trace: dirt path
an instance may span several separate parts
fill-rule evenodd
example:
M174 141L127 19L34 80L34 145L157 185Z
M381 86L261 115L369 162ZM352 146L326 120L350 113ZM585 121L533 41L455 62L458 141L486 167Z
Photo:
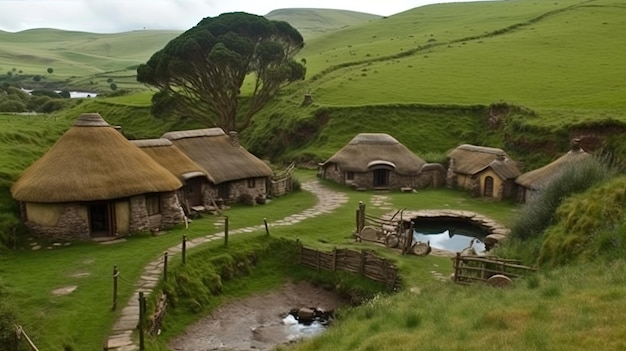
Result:
M309 282L286 283L282 288L245 298L219 307L210 315L188 327L185 332L170 342L170 349L178 351L241 350L270 350L281 344L293 341L300 337L314 334L322 330L320 327L308 327L301 325L283 325L283 319L291 309L303 307L314 307L329 311L346 304L335 292L314 286Z

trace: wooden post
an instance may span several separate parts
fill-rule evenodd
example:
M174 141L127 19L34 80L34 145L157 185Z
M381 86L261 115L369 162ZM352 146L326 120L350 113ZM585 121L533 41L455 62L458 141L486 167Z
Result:
M182 264L185 265L186 263L186 245L187 239L186 235L183 235L182 244Z
M357 242L360 241L360 209L357 209L355 213L356 234L356 238L355 238Z
M262 219L264 220L264 224L267 237L268 236L270 235L267 219L267 218Z
M360 234L360 232L363 228L365 224L365 205L361 200L359 203L359 213L358 226L357 230Z
M459 252L457 252L454 261L454 282L456 282L458 281L458 277L460 273L460 259L461 253Z
M166 281L167 281L167 275L168 257L168 253L166 250L163 255L163 280Z
M365 262L366 260L365 255L365 251L363 250L361 250L360 261L360 274L363 275L365 274Z
M224 223L224 244L227 248L228 244L228 240L229 222L229 217L227 216L225 216Z
M145 307L145 301L144 294L143 292L139 292L139 322L138 326L139 332L139 350L142 351L144 350L144 326L145 312L146 314Z
M118 294L118 279L119 273L117 265L114 265L113 272L113 298L112 311L115 311L117 306Z

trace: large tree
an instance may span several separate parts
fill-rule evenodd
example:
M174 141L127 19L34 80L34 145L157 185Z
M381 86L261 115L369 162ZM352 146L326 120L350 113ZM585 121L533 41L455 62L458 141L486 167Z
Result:
M302 35L286 22L268 20L261 16L240 12L233 12L205 18L196 25L168 43L164 48L154 54L147 63L140 65L137 70L137 80L160 90L152 98L152 111L157 116L173 116L193 118L210 127L219 126L226 131L241 131L249 125L252 118L282 87L294 81L304 79L305 67L294 60L294 56L304 45ZM247 76L253 79L253 90L240 112L241 88Z

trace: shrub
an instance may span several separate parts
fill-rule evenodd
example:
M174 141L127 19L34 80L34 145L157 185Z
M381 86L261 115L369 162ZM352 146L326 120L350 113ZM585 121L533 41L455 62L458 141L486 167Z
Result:
M64 101L60 99L51 99L45 103L41 106L38 112L47 113L51 113L62 109L66 106L65 105Z
M6 298L4 293L0 290L0 351L18 351L18 341L16 335L15 325L18 324L16 310L6 302Z
M238 202L245 205L254 205L255 203L253 196L247 193L242 193L238 198Z
M9 99L1 101L0 102L0 112L25 112L27 111L26 106L23 102L12 100L7 100Z
M617 172L605 162L594 157L590 157L585 160L578 163L569 165L565 167L549 181L547 185L542 189L537 197L527 203L522 209L519 216L516 219L511 229L511 234L515 237L525 240L534 237L541 236L546 228L547 228L553 223L555 215L557 209L564 199L573 194L582 192L590 188L594 185L602 182L608 179Z
M54 91L46 90L33 90L31 93L32 96L47 96L54 99L54 98L59 99L63 97L58 93Z

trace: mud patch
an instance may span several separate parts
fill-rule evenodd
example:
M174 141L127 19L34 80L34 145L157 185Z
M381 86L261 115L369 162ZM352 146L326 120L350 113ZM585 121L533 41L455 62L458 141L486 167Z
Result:
M213 313L187 328L183 334L173 339L169 345L171 350L187 351L230 350L234 351L247 350L270 350L281 344L292 342L302 338L318 334L324 328L320 326L298 326L284 320L292 309L302 307L315 307L327 311L333 310L341 306L347 305L348 301L340 297L336 292L317 287L308 282L286 283L279 289L269 292L241 299L218 308Z

